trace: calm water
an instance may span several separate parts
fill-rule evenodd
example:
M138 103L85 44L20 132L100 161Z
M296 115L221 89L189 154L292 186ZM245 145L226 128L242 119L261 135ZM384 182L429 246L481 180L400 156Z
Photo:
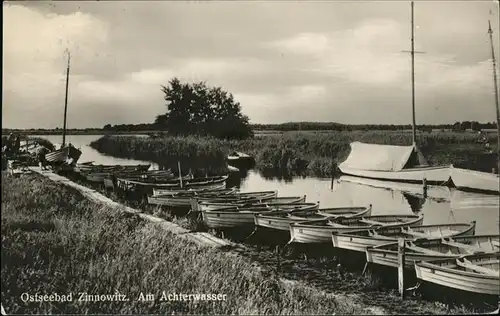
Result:
M424 224L433 224L477 221L476 234L499 234L499 196L495 196L463 192L442 187L429 187L427 197L423 198L423 190L420 185L402 184L383 181L369 180L345 176L335 179L332 186L331 179L326 179L295 177L286 180L261 176L259 172L252 170L229 181L233 185L239 186L242 191L278 190L280 196L307 196L307 201L319 201L321 208L372 204L373 210L372 215L393 214L424 214ZM149 162L111 157L101 154L89 146L90 142L102 136L98 135L69 135L66 140L83 151L79 162L93 161L97 164L136 164ZM61 136L45 136L38 136L45 138L58 145L63 141ZM158 168L154 163L151 168Z

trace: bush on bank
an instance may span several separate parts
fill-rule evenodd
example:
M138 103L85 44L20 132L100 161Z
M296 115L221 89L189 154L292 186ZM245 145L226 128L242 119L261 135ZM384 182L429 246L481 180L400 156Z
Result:
M306 172L316 176L330 176L336 164L341 162L348 156L350 149L349 142L358 141L377 144L411 145L411 134L406 132L388 131L342 131L340 132L290 132L277 135L258 136L251 139L236 141L221 140L209 137L197 137L193 136L179 137L146 138L130 136L105 136L91 143L92 147L103 153L119 157L151 161L168 166L176 167L179 160L185 167L210 169L216 172L225 169L225 159L230 151L237 150L250 154L255 158L257 169L279 173L285 172L295 174ZM450 165L489 172L496 166L496 138L492 135L488 135L493 153L486 155L484 144L478 142L478 134L447 132L435 132L419 135L418 141L419 147L432 165Z

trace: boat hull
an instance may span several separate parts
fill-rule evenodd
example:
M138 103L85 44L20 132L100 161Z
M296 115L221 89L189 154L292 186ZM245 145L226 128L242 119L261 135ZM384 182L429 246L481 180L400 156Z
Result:
M380 180L385 180L397 182L418 183L422 183L425 178L427 183L430 184L443 185L448 183L450 179L450 166L437 166L435 167L428 167L410 168L399 171L386 171L366 170L346 168L339 168L343 174L364 178Z
M295 216L292 215L287 217L281 217L269 215L261 214L255 216L255 227L261 227L276 230L290 232L290 224L308 220L311 219L318 219L320 217L327 218L325 217L345 216L347 217L366 216L370 215L371 211L371 207L363 208L359 208L351 207L349 208L337 208L336 210L339 210L339 213L328 212L328 210L333 210L335 209L320 209L310 215L306 215L302 216L299 214ZM360 212L348 213L346 212L351 209L360 209ZM344 209L344 213L340 212Z
M199 211L204 211L217 209L222 207L234 206L238 206L243 207L247 205L258 204L263 204L275 206L281 206L289 208L294 208L293 204L301 203L305 203L306 197L285 197L265 199L259 199L248 201L237 201L229 203L218 203L202 202L198 202L198 205L192 210Z
M359 252L365 252L368 247L378 246L389 243L393 243L398 241L398 237L392 237L402 231L400 227L396 227L394 228L383 228L385 234L380 234L376 236L368 236L354 233L348 233L345 234L333 233L332 236L333 247ZM440 229L434 233L429 233L428 238L446 237L465 236L469 236L475 234L475 222L469 225L463 224L439 225L429 225L418 227L414 227L415 230L425 230L426 227L431 228L440 227ZM448 228L461 227L461 230L453 230L449 229L443 233L441 227L448 227ZM407 240L414 240L420 237L407 235Z
M483 192L487 193L500 194L500 179L498 174L489 173L477 171L458 168L452 167L450 169L451 179L456 188L460 190L476 192Z
M277 209L285 212L291 210L281 207L256 207L254 212L245 210L239 211L237 208L229 207L225 209L221 209L202 211L202 218L208 228L223 229L241 227L254 227L254 220L255 214L266 213ZM311 209L318 209L318 203L304 203L304 205L297 204L296 209L304 210Z
M417 278L423 281L463 291L468 292L486 295L500 295L500 278L498 272L498 260L500 253L491 255L475 256L470 256L475 258L468 258L471 262L479 264L482 259L488 260L495 260L496 269L491 269L493 273L489 274L475 273L476 272L457 270L456 259L447 260L439 262L419 262L415 263L415 270Z
M373 228L369 226L347 226L349 225L341 226L342 225L334 226L326 225L322 226L318 225L311 225L306 222L290 223L290 239L289 243L295 242L296 243L332 243L332 235L334 232L339 233L345 233L358 230ZM415 216L415 219L406 223L390 224L384 225L384 227L392 227L415 226L421 225L424 216Z
M416 246L425 247L423 251L409 251L405 252L405 269L413 269L415 262L421 262L457 258L471 253L464 248L449 248L441 244L441 239L434 239L420 242L416 241ZM397 268L398 266L398 258L397 243L393 243L389 245L389 249L383 249L385 246L367 248L365 253L367 262ZM486 253L491 253L499 250L497 247L490 244L491 242L492 236L488 235L483 238L483 236L472 236L452 237L452 241L478 244L480 249ZM427 247L431 248L431 247L440 249L438 251L426 249ZM498 236L494 236L494 238L498 243ZM425 251L430 251L427 253L423 252Z

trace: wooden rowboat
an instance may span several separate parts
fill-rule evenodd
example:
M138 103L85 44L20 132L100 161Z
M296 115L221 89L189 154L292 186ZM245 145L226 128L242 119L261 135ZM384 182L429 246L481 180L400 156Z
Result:
M433 261L429 262L415 262L415 270L417 278L423 281L468 292L487 295L491 295L500 296L500 252L493 253L467 256L460 258Z
M371 205L367 207L348 207L328 208L324 208L316 210L303 210L284 213L282 212L273 212L262 214L256 214L254 218L256 229L260 227L267 228L274 230L285 231L289 233L291 223L301 222L311 220L324 219L330 217L337 217L341 216L346 217L358 217L371 215L372 206Z
M82 153L80 150L71 145L68 145L47 154L46 154L45 158L48 164L53 164L72 163L76 163L77 161L80 157Z
M199 212L199 203L203 202L218 203L240 203L249 202L247 201L258 203L259 201L263 202L277 197L277 191L255 191L253 192L239 192L232 194L225 195L217 197L210 197L204 196L194 197L191 201L191 208L193 212Z
M368 216L349 218L340 217L336 218L290 223L290 234L291 238L289 242L304 243L331 243L332 235L333 232L344 232L381 227L419 226L423 220L423 215L380 215L376 216Z
M150 167L150 164L126 165L95 165L91 163L85 163L81 164L77 164L73 170L80 173L103 172L101 173L110 172L130 172L134 171L141 172L147 171Z
M290 197L275 197L267 199L254 199L232 200L227 200L221 204L221 202L217 203L211 201L205 202L198 202L196 208L192 208L194 212L199 211L197 212L203 211L222 208L226 207L237 206L241 207L250 206L278 206L283 205L285 206L290 204L303 203L307 200L305 195L301 197L300 196Z
M338 248L365 253L367 247L376 246L393 242L397 242L398 238L403 238L409 240L437 238L445 237L464 236L474 235L475 232L476 222L474 221L470 223L459 223L431 225L425 225L410 227L382 227L375 229L353 231L344 233L332 232L332 240L334 248Z
M264 213L272 211L278 211L289 212L295 210L317 209L319 205L318 203L299 203L294 204L275 206L266 206L260 205L256 206L240 207L234 206L217 209L202 211L203 222L210 228L222 229L225 228L233 228L245 226L250 227L254 226L254 214Z
M409 241L405 241L405 268L413 269L414 262L429 261L451 258L457 258L466 255L470 255L480 253L488 253L500 251L498 244L499 240L499 235L477 235L473 236L450 237L425 240L424 239ZM366 248L366 254L367 262L375 263L381 265L393 267L398 267L398 243L393 243Z
M163 181L156 179L151 180L147 179L144 180L140 179L131 179L119 176L117 176L117 183L118 187L126 191L133 190L137 187L141 187L150 189L159 188L166 189L170 193L193 189L216 189L221 187L225 187L228 176L217 176L213 177L189 179L185 181L181 181L177 180Z
M188 191L169 194L155 195L154 193L157 193L156 189L153 191L153 196L148 196L148 203L154 205L158 205L174 207L191 207L191 199L201 197L205 198L214 197L212 198L228 195L232 195L236 193L238 189L234 188L224 189L211 190L199 191Z

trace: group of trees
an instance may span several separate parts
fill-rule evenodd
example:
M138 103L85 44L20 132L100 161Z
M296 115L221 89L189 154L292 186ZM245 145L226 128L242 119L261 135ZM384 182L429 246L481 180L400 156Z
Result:
M493 122L489 123L480 123L476 121L464 121L462 122L455 122L451 128L455 131L464 131L468 129L475 131L479 131L483 129L495 129L497 125Z
M187 135L191 134L202 135L208 135L220 138L242 139L250 137L253 135L252 129L249 123L248 117L242 114L239 102L235 101L233 95L225 91L219 87L209 87L204 82L192 83L181 83L178 78L174 78L169 82L168 86L162 86L162 91L164 92L167 109L167 113L157 116L154 123L160 130L164 130L173 135Z

